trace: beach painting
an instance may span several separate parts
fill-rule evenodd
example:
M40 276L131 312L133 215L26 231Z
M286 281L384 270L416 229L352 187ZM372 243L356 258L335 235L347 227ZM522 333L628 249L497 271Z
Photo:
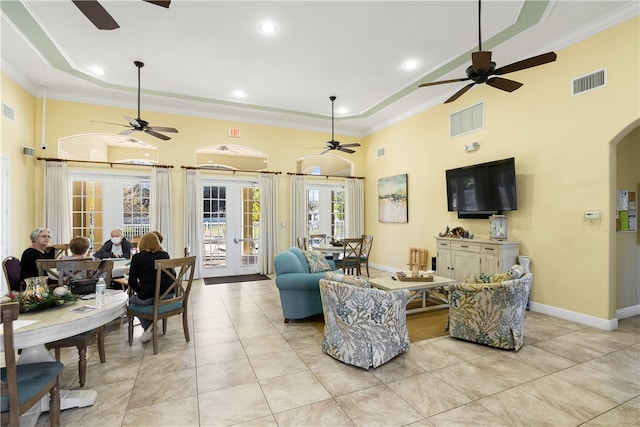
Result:
M379 222L386 223L408 223L408 205L407 182L407 174L402 174L378 179L378 195L379 217Z

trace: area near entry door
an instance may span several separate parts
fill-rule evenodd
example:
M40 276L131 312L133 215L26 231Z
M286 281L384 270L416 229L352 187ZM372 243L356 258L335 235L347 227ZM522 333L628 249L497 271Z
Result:
M259 190L255 181L203 180L202 195L203 207L202 244L202 265L203 277L216 277L251 274L257 273L257 261L259 248L260 218Z

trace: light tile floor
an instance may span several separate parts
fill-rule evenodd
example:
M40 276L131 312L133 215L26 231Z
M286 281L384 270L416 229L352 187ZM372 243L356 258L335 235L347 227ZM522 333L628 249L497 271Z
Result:
M134 345L127 345L127 327L116 322L107 336L107 362L102 365L92 345L85 388L98 391L98 401L91 407L64 410L61 417L61 425L104 426L493 426L637 426L640 421L640 316L620 321L618 331L607 332L533 312L527 312L525 345L518 353L484 347L445 336L414 343L407 352L379 368L368 371L342 364L321 352L322 330L320 322L301 321L284 324L275 282L269 281L204 286L202 281L193 282L190 319L191 342L185 342L179 318L170 319L167 335L159 337L159 354L153 356L152 343L140 344L141 327L136 327ZM77 388L77 353L72 349L63 352L65 387ZM37 425L48 425L47 413L41 415Z

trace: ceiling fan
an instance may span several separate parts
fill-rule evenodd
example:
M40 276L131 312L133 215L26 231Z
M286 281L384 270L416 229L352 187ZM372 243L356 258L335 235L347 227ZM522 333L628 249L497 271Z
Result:
M163 140L170 140L171 138L158 132L167 132L178 133L177 129L169 127L163 127L149 126L148 122L140 118L140 70L144 65L144 63L140 61L134 61L134 65L138 68L138 115L137 119L126 116L122 116L129 122L129 126L106 122L94 122L101 123L112 124L120 126L128 127L130 128L119 133L121 135L127 135L135 131L143 131L153 136Z
M320 154L324 154L332 150L336 150L351 154L356 151L346 147L357 147L361 145L358 143L342 144L341 146L340 142L335 140L334 135L334 101L336 100L336 96L329 96L332 106L332 113L331 117L332 121L332 133L330 141L324 142L327 148Z
M100 30L111 30L119 28L118 24L102 5L96 0L72 0L75 6ZM143 1L157 5L162 7L169 8L171 1L165 1L143 0Z
M485 83L495 88L508 92L513 92L521 87L522 83L500 77L493 77L534 67L555 61L557 56L554 52L550 52L525 59L502 67L496 68L496 63L491 61L492 51L482 51L481 26L481 0L478 0L478 34L479 42L478 51L472 53L472 65L466 69L467 78L463 78L426 83L420 84L419 87L423 87L472 80L472 82L465 86L444 102L447 103L453 102L475 85Z

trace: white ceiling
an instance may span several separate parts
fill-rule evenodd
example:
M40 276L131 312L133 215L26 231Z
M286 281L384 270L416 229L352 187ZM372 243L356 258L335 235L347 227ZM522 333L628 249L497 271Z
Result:
M137 103L137 69L132 62L137 59L147 64L141 69L142 111L154 111L330 131L331 95L337 95L335 132L361 137L442 102L466 84L456 83L418 89L418 83L465 77L464 69L470 64L470 52L478 49L478 7L476 1L199 1L173 0L169 10L140 0L118 1L104 0L100 2L121 27L107 32L96 29L70 0L1 1L2 71L36 95L56 99L108 105L135 110ZM500 66L546 52L560 49L639 14L639 1L510 0L482 2L482 27L483 49L493 51L493 60ZM271 20L279 31L267 36L258 32L259 23ZM402 70L403 61L417 59L419 67L411 71ZM90 131L107 132L110 126L93 123ZM92 76L90 69L97 65L105 70L104 76ZM119 116L95 118L99 120L127 123ZM241 89L246 97L238 99L233 94ZM173 126L169 123L150 123L157 126ZM516 72L508 78L519 80ZM503 96L519 96L517 91Z

